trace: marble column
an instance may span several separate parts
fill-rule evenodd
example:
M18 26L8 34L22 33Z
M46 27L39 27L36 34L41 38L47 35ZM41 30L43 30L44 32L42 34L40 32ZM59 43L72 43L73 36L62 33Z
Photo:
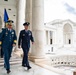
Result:
M30 24L29 29L32 30L32 0L26 0L26 9L25 16L26 14L25 20L26 22L30 22Z
M17 20L16 18L17 22L16 28L17 32L17 35L19 35L20 30L24 29L23 28L23 24L25 21L25 11L26 7L25 9L26 1L27 0L17 0L17 18L16 16Z
M26 3L26 0L17 0L17 9L16 22L16 29L17 39L19 36L20 31L24 28L23 24L25 21L25 13L26 5L25 7ZM15 49L19 50L18 47ZM17 43L18 43L18 42L17 41ZM17 44L17 46L18 46L18 45Z
M53 45L57 44L56 43L56 31L54 31L52 32L53 36L52 34L53 38Z
M48 31L48 45L50 45L50 31Z
M45 55L45 51L44 53L45 49L45 36L44 23L44 0L33 0L32 3L32 29L35 42L33 46L32 45L32 49L31 56L38 58L43 58Z

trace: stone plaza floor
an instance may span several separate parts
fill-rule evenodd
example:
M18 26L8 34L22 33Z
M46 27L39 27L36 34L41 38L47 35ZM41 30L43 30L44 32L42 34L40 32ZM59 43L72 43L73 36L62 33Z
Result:
M62 75L57 73L56 73L52 71L50 71L41 67L38 66L31 62L30 63L32 67L33 68L28 71L24 69L26 68L24 68L20 65L22 64L12 65L11 66L11 73L9 75ZM0 75L8 75L6 72L6 70L2 67L4 66L0 66Z

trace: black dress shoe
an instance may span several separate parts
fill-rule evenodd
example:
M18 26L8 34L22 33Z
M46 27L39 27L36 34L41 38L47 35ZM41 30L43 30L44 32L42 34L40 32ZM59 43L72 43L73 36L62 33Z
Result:
M27 69L28 70L32 68L33 67L28 66Z
M3 58L3 56L0 57Z
M24 67L26 67L26 65L21 65Z
M11 72L8 68L7 73L8 74Z

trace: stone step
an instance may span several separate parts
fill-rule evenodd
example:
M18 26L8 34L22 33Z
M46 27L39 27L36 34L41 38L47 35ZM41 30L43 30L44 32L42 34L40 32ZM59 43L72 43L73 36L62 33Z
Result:
M13 58L15 59L10 59L10 62L15 61L22 61L22 59L20 58ZM0 59L0 63L4 62L4 59Z
M13 65L18 64L22 62L22 59L20 58L14 58L16 57L10 59L10 64ZM4 64L4 59L2 58L0 58L0 66L3 66Z
M13 61L9 63L12 65L14 65L22 63L22 61ZM4 66L4 63L0 63L0 66Z

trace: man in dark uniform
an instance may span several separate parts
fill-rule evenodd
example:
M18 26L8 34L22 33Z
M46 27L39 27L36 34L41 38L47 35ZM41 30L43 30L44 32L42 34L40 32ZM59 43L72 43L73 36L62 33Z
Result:
M18 46L20 49L20 45L22 47L23 51L23 56L22 65L23 67L27 67L28 70L31 69L31 65L30 67L28 59L28 54L30 46L30 39L32 41L32 45L34 43L34 39L33 38L32 33L29 29L28 31L28 26L31 24L28 22L26 22L23 24L25 29L20 31L20 33L18 42Z
M2 48L4 55L4 66L6 69L8 74L9 73L11 72L10 69L10 65L9 61L11 56L12 50L12 48L16 45L16 41L17 39L16 34L14 29L12 29L12 25L13 21L11 20L7 21L8 25L7 23L7 28L4 28L1 33L0 38L0 49L2 46Z

